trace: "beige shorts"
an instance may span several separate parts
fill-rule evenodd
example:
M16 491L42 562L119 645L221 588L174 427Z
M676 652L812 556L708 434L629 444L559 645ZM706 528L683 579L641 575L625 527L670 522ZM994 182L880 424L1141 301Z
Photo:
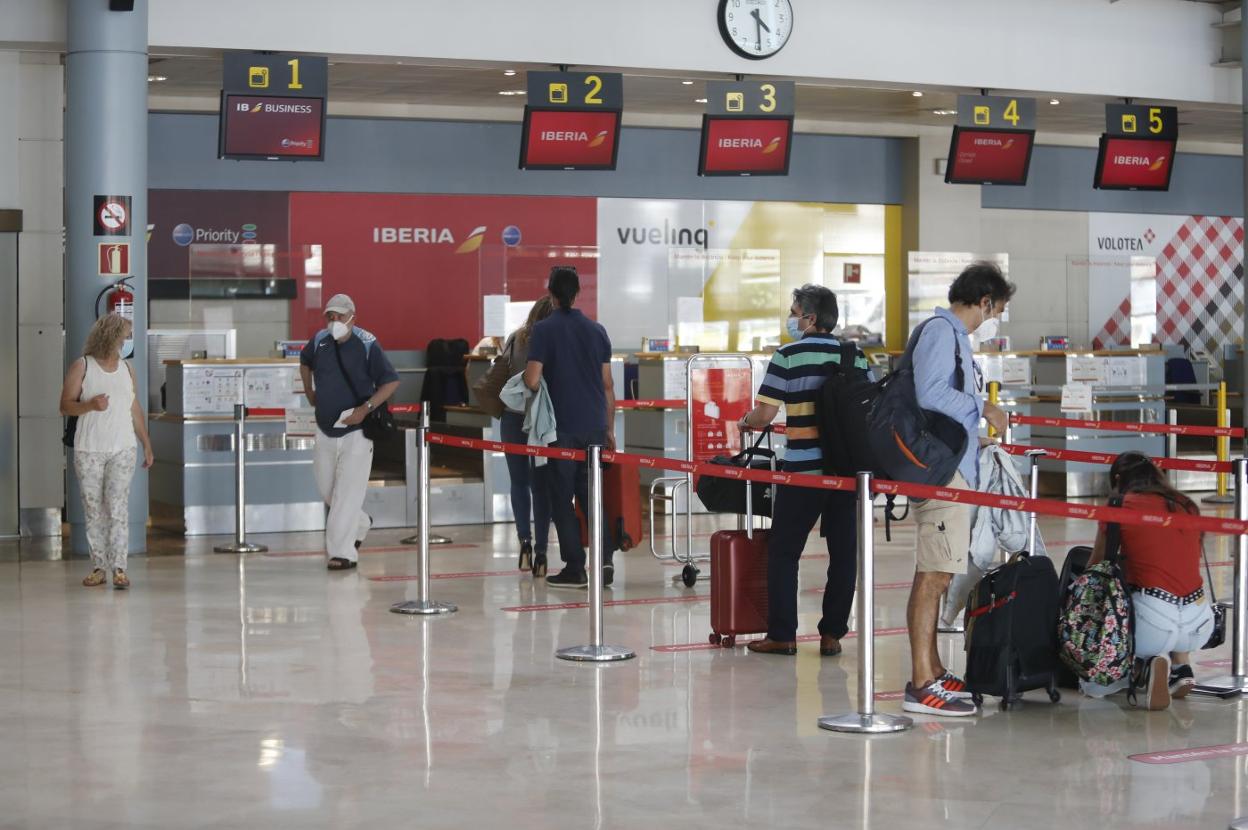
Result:
M916 560L916 572L967 573L968 554L971 531L970 518L972 505L930 500L913 506L917 525ZM971 489L959 471L947 487L959 489Z

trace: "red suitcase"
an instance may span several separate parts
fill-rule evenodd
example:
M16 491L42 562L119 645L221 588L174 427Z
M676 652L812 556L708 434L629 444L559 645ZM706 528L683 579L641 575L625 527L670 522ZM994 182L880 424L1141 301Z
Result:
M603 517L616 550L628 551L640 543L644 536L639 467L616 463L603 466ZM586 547L589 542L587 520L584 512L578 504L578 516L581 526L581 543Z
M767 530L754 528L715 532L711 538L711 643L730 648L735 645L737 635L764 633L768 630ZM747 482L746 487L744 528L753 528L752 488ZM771 468L775 469L774 454L771 458Z
M711 629L710 642L729 648L735 646L736 635L763 633L767 631L768 600L767 579L767 530L754 529L750 538L745 530L719 531L711 536Z

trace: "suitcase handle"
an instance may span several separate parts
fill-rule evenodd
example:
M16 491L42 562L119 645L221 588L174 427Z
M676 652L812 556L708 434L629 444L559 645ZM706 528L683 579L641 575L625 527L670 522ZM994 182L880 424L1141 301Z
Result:
M776 472L776 462L775 453L771 443L772 426L769 425L762 430L758 439L748 451L743 451L741 455L745 455L748 469L755 453L768 458L771 471ZM747 480L743 482L745 486L745 503L746 511L744 519L744 528L741 527L742 519L738 517L738 529L744 529L747 539L753 540L754 521L752 501L753 482ZM770 484L773 512L776 495L776 486L774 483ZM759 452L759 445L767 438L768 448L765 452ZM742 426L743 440L746 433L753 432L749 426Z

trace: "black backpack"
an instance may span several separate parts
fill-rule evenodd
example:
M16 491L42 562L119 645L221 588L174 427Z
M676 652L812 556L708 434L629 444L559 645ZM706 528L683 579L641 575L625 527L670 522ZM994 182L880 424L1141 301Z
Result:
M816 396L816 420L825 475L854 477L858 472L870 471L877 474L879 470L867 440L869 411L878 393L878 385L871 381L867 370L856 367L856 359L860 352L853 342L841 342L840 347L840 363L829 361L827 365L827 376Z
M876 385L875 394L867 418L867 442L878 471L890 480L936 486L948 485L955 474L966 449L968 435L961 424L943 413L922 409L918 404L913 372L913 352L925 327L938 318L934 317L921 324L912 334L904 354L894 371ZM955 373L957 388L964 387L964 373L959 344L955 333Z

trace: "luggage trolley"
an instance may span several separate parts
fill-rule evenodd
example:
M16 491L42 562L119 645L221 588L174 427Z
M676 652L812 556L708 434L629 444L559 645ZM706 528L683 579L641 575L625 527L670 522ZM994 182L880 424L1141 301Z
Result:
M649 493L649 534L651 553L658 561L673 561L684 566L678 580L688 587L694 587L701 572L695 563L709 561L710 553L695 553L693 543L693 503L695 496L692 472L681 475L658 477L651 483ZM757 387L757 366L749 355L730 353L709 353L692 355L686 363L685 379L686 417L686 460L695 461L705 460L727 452L727 447L713 449L697 447L695 407L711 404L724 408L730 402L709 400L697 401L694 396L694 372L729 369L748 370L750 374L750 388L747 405L752 407ZM655 516L663 502L670 502L672 506L670 534L665 535L669 545L667 553L661 552L659 538L656 533ZM682 511L685 519L683 549L678 542L677 517ZM680 493L684 489L684 511L678 509Z

